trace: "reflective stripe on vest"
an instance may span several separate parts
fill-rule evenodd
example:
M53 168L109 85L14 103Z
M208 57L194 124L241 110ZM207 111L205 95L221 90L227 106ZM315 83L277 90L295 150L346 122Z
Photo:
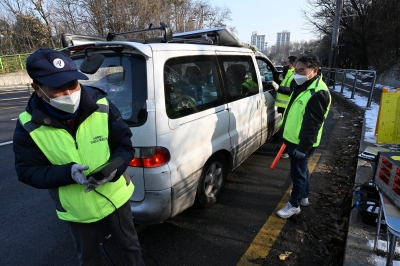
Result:
M109 106L106 98L102 98L97 101L99 108L86 119L78 128L76 134L76 140L64 129L41 125L31 122L31 115L26 112L20 114L19 119L23 126L29 133L36 144L53 165L64 165L73 162L90 166L88 170L84 174L88 174L99 166L107 162L110 156L110 151L108 143L108 116ZM60 219L74 222L89 223L97 221L107 216L116 210L114 206L104 197L96 193L95 191L85 192L85 186L77 184L72 184L51 190L50 193L57 206L57 214ZM116 182L108 182L95 189L105 196L118 208L128 201L133 192L134 188L132 182L127 187L125 179L122 175Z
M290 95L283 94L278 92L275 104L278 107L286 108L288 104L290 96ZM294 78L294 68L291 69L290 68L282 81L280 86L284 87L289 88L291 83Z
M277 93L277 97L275 102L275 106L285 108L287 107L289 101L290 95L286 95L281 93Z
M320 82L321 76L313 82L309 87L310 88L302 92L296 97L295 101L291 104L290 108L285 110L285 112L288 112L284 126L283 138L290 142L298 145L300 141L299 137L303 120L303 118L307 104L311 97L316 93L321 90L329 91L326 85L324 82ZM316 139L312 146L315 147L319 145L324 124L323 122L320 128ZM331 101L331 97L325 114L324 115L325 119L327 117L330 107ZM283 121L282 119L280 125Z

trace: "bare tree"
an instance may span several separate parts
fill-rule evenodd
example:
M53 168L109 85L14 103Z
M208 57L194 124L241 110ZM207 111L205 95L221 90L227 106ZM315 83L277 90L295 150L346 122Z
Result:
M48 42L51 46L50 47L54 49L55 45L53 39L52 30L53 24L53 20L51 16L51 11L52 13L53 5L51 1L47 6L44 1L45 0L31 0L31 2L33 6L33 10L37 12L41 19L44 21L45 27L46 36L48 40Z
M46 47L55 48L60 47L60 34L65 33L84 34L105 36L111 32L126 32L149 27L158 27L161 22L166 22L174 33L224 25L230 20L230 12L229 8L214 7L204 0L79 0L55 0L46 2L42 0L1 0L0 5L1 9L0 16L0 45L1 53L5 53L4 50L7 46L7 51L18 52L32 51L40 47ZM152 33L141 33L136 36L125 36L127 37L146 38L160 36L159 32Z
M346 0L343 4L340 21L339 40L336 50L340 54L337 66L343 66L364 69L375 67L377 70L382 69L390 62L397 62L400 55L399 44L400 46L400 21L398 17L392 15L400 12L400 7L397 0ZM309 9L313 11L308 13L304 10L304 16L308 22L308 24L313 26L322 36L327 36L332 39L332 31L335 12L335 0L308 0Z

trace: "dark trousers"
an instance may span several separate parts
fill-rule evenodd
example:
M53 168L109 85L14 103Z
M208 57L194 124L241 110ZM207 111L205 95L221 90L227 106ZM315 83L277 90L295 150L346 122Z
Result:
M141 252L140 246L132 218L132 215L129 200L125 204L108 216L99 221L91 223L83 223L67 222L74 240L78 254L79 264L87 266L95 266L102 265L102 254L100 250L100 241L104 241L105 235L100 234L106 231L111 234L112 239L116 242L122 254L123 260L125 264L130 266L137 265L144 265Z
M290 159L290 174L292 181L293 185L291 194L291 198L289 201L293 207L299 207L301 202L302 198L308 198L310 193L310 174L308 169L308 165L309 159L313 154L316 148L313 148L307 153L305 158L301 159L297 159L293 157L293 153L297 146L289 144L287 146Z

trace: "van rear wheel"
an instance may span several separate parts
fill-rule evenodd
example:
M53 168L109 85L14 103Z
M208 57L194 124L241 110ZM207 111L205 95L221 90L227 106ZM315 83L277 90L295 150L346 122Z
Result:
M226 160L224 156L220 154L215 154L210 158L204 166L202 172L198 185L197 190L196 199L196 203L199 207L203 207L203 208L212 206L217 200L221 194L226 182L227 174L227 164Z

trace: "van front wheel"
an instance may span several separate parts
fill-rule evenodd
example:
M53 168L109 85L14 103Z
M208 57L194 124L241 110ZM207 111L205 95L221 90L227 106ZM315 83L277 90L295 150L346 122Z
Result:
M204 166L202 172L198 185L197 189L196 200L196 204L201 207L209 207L213 205L217 200L221 194L226 182L227 174L227 164L226 160L224 156L220 154L215 154L210 158Z

